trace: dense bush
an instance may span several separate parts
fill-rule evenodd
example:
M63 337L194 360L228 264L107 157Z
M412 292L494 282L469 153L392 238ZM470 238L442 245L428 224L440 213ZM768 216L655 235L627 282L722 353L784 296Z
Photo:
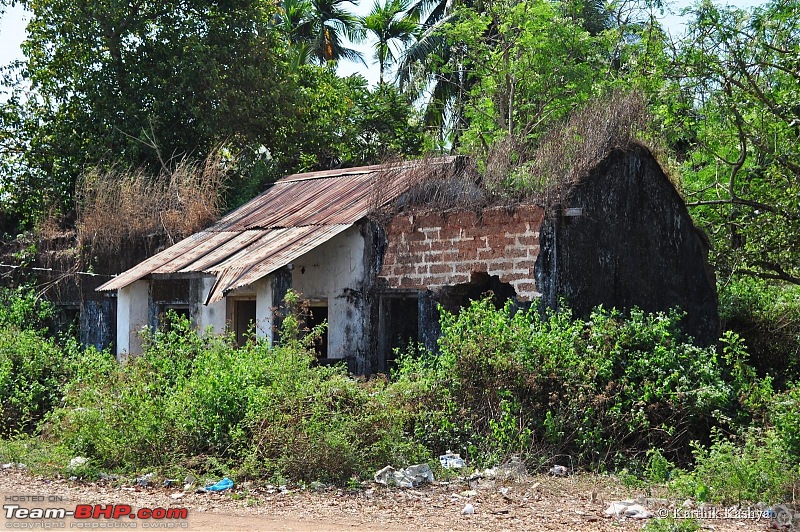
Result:
M0 325L4 328L12 327L21 330L40 331L48 327L54 315L54 306L40 297L33 288L23 286L16 288L0 288Z
M69 342L64 346L60 346L51 338L45 336L45 329L53 315L53 307L39 298L33 290L26 288L0 290L0 435L4 436L32 431L43 416L55 406L61 398L66 384L73 378L77 358L80 350L75 342Z
M0 444L3 460L66 463L72 455L89 457L89 472L189 469L197 473L268 479L345 481L352 476L366 477L385 465L402 466L431 459L448 448L462 453L473 467L491 466L519 453L533 470L551 460L600 469L625 469L655 482L667 482L680 494L713 501L759 500L782 501L798 486L800 453L800 387L790 382L775 392L774 378L758 376L738 333L726 331L719 350L695 347L680 334L678 313L648 315L636 310L624 317L615 311L596 310L588 320L574 320L568 311L548 314L494 307L490 299L476 301L457 315L441 311L442 334L437 354L418 348L402 354L391 380L380 376L367 380L350 377L343 366L317 367L312 346L320 330L302 333L296 313L287 313L278 346L254 341L236 349L230 337L198 334L186 319L171 315L170 325L144 338L144 353L121 366L110 353L81 349L73 339L62 345L44 336L44 331L19 328L48 310L24 292L0 313L0 395L3 400L3 435L38 434L43 441L21 438ZM297 296L292 294L286 308L298 307Z
M710 501L728 504L744 501L774 503L786 502L800 484L800 478L797 460L788 453L787 443L774 429L750 427L736 435L724 435L719 431L713 431L712 442L709 446L694 445L694 466L692 470L679 472L670 485L682 495L695 498L700 501Z
M458 448L479 462L497 461L514 452L531 456L569 455L575 464L612 465L616 457L642 455L653 446L680 455L691 439L706 436L716 411L728 408L733 392L725 380L714 349L701 349L681 338L678 313L650 315L634 310L627 320L614 311L597 310L588 321L573 320L569 312L561 312L544 319L535 311L513 311L510 305L498 310L487 300L474 302L457 316L443 311L439 355L403 356L398 373L399 383L423 394L425 408L417 419L417 435L432 449Z
M734 331L742 337L747 346L750 362L761 375L770 374L779 386L800 378L800 287L791 285L770 284L762 280L751 278L736 278L721 286L719 291L720 305L720 315L724 329Z
M65 406L54 411L45 430L49 436L105 468L129 469L180 464L203 471L216 466L239 472L239 476L280 477L298 480L344 480L353 474L364 473L390 463L404 463L421 458L423 449L403 437L403 417L385 381L362 383L348 376L344 367L315 367L312 336L301 340L295 319L285 318L283 342L277 348L262 342L251 342L237 350L229 337L200 335L190 329L189 321L172 315L172 328L154 333L145 343L144 352L123 366L96 364L94 372L68 388Z

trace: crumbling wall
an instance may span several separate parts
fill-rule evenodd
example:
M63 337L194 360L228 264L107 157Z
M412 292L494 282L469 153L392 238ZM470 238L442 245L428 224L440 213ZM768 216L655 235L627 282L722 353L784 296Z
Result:
M565 194L562 205L551 208L541 230L541 252L536 266L537 280L546 306L557 307L562 296L578 316L587 316L596 305L627 311L635 306L647 312L666 311L677 306L687 313L682 323L685 332L694 337L699 345L708 345L716 342L719 332L715 281L706 260L707 243L695 227L682 199L655 159L645 147L635 145L627 149L616 149Z
M387 247L379 277L385 281L388 288L401 289L433 290L471 282L476 272L498 277L500 282L511 284L518 300L530 301L540 296L534 280L534 266L539 250L539 230L543 217L543 209L535 205L520 205L513 207L493 207L480 211L463 211L443 213L396 214L386 227Z

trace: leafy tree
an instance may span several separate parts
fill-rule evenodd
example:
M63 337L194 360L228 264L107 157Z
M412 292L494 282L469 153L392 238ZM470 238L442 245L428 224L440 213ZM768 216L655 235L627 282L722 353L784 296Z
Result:
M256 140L268 146L284 143L286 132L277 126L292 110L286 103L294 101L292 84L281 82L287 78L275 32L271 30L272 3L261 0L239 0L222 6L212 1L163 1L137 0L128 4L106 0L76 3L63 0L22 1L32 14L23 50L27 59L21 75L32 91L27 99L17 93L4 107L3 123L6 154L21 154L9 179L17 199L31 190L38 205L55 200L62 210L70 210L76 178L90 167L105 161L157 168L170 164L171 158L191 155L202 158L222 140L241 148Z
M797 140L800 135L800 73L796 65L800 50L800 3L795 0L774 0L750 11L719 7L705 0L691 11L693 18L687 39L680 48L678 81L685 96L682 117L675 122L692 146L683 173L688 200L714 240L716 265L724 274L746 274L800 284L800 147Z
M379 84L384 84L384 73L387 68L392 66L398 59L396 52L392 50L393 46L397 47L412 43L417 27L414 17L405 14L410 7L410 0L385 0L382 5L376 0L369 14L362 18L361 23L365 31L375 37L375 59L379 65Z
M241 0L223 5L207 0L121 3L108 1L75 3L62 0L24 2L32 16L24 48L26 59L17 90L0 106L0 193L3 226L13 235L54 206L63 214L75 208L75 184L80 176L98 166L142 169L155 177L185 157L201 159L223 143L232 169L238 172L229 190L228 205L232 207L259 192L265 183L284 173L377 161L390 153L415 154L423 149L411 105L392 91L369 92L361 77L344 80L336 77L333 66L313 66L286 52L273 3L262 0ZM384 113L385 123L374 120L374 113ZM27 96L22 87L31 87Z
M426 124L439 128L452 146L485 153L496 138L516 134L523 143L529 143L549 125L605 89L619 84L639 88L660 78L652 76L652 66L663 59L664 48L657 39L664 37L652 13L658 3L632 1L613 4L613 9L593 0L558 1L540 0L517 2L506 0L482 0L458 2L421 2L412 7L412 12L424 15L423 32L407 51L398 71L400 86L426 94Z
M563 117L590 97L603 80L597 73L608 73L609 41L602 36L594 37L580 26L578 21L560 16L555 5L544 0L520 3L496 2L487 7L485 14L470 13L462 15L459 21L450 26L448 35L466 40L466 63L474 79L465 108L468 124L463 140L465 149L485 153L500 139L513 136L525 143L531 143L555 121ZM467 41L468 36L477 36L473 42Z
M395 87L387 84L380 85L372 92L368 89L366 80L360 76L337 78L332 69L326 70L306 67L303 71L300 87L304 102L297 120L303 122L303 127L294 128L294 142L303 150L289 149L288 153L276 154L278 158L288 160L294 155L293 167L300 172L339 167L345 167L381 163L385 158L396 156L411 157L422 154L425 146L422 125L410 103Z

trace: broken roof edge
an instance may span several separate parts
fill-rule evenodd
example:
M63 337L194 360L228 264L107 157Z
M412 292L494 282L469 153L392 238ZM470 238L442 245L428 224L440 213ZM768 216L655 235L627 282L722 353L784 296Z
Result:
M124 288L150 274L154 271L175 259L175 250L190 249L190 244L196 243L201 240L203 236L208 234L207 230L202 230L187 237L173 245L146 259L135 266L121 273L95 289L95 291L102 292L118 290ZM165 253L168 251L172 251L172 253Z
M680 196L680 191L657 151L644 142L633 139L619 144L612 144L587 167L551 182L540 181L522 182L515 188L491 181L475 167L464 166L447 175L433 174L417 179L400 201L392 205L386 205L376 214L378 219L385 219L401 212L422 214L431 212L452 213L467 210L483 211L488 209L501 208L513 210L521 206L533 205L546 209L558 208L570 191L583 185L610 160L620 156L650 158L659 168L664 177Z
M380 172L390 170L403 170L415 167L421 165L441 165L450 164L458 160L468 158L464 155L450 155L446 156L439 156L408 160L402 159L395 161L389 161L380 164L329 170L323 170L291 174L283 177L275 181L272 185L319 179Z

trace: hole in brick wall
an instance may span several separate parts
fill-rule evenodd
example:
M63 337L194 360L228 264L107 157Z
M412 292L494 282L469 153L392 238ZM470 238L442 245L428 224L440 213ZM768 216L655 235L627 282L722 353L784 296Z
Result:
M508 300L515 300L517 295L514 289L510 284L501 282L497 275L490 275L485 272L473 272L469 282L441 288L437 299L444 309L454 313L470 305L470 301L480 299L490 292L494 305L498 308L502 307Z

